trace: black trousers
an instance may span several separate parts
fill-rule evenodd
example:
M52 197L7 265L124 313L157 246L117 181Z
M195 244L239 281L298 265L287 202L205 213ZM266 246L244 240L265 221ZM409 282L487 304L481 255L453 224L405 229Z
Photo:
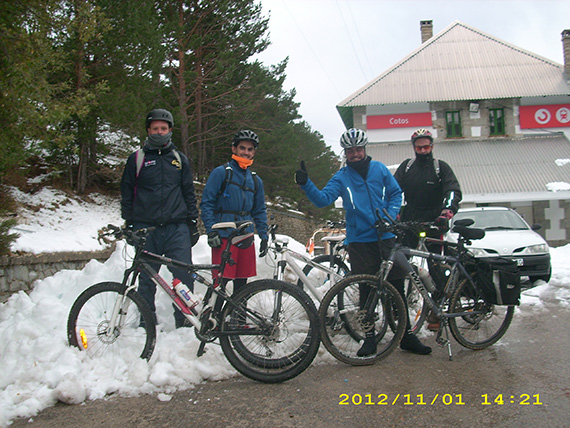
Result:
M356 242L350 243L348 248L351 267L351 274L366 274L375 275L379 272L382 260L388 257L395 243L394 238L373 242L360 243ZM404 280L406 275L411 269L406 257L401 253L396 253L393 267L388 277L388 281L398 290L404 301L406 309L406 317L407 321L406 332L410 325L407 313L408 311L406 298L404 288ZM360 287L360 306L363 307L369 292L368 288Z

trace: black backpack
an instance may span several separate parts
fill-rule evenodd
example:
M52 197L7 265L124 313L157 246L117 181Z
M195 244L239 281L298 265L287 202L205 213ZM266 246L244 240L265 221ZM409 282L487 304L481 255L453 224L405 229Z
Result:
M258 188L258 182L259 178L257 176L256 172L251 171L254 183L254 188L252 189L248 187L243 184L232 181L233 177L233 169L228 161L225 168L225 179L222 184L220 189L216 197L216 199L223 194L228 185L229 184L233 184L241 188L245 191L249 191L255 194Z
M440 169L439 160L435 158L433 159L434 165L434 169L439 180L441 183ZM409 158L405 169L405 173L407 173L412 165L415 161L417 159L413 158Z

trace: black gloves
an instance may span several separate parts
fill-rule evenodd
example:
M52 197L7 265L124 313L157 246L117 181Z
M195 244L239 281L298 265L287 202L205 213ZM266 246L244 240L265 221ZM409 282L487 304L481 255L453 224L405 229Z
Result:
M441 232L446 233L449 229L449 220L453 217L453 213L451 210L445 209L443 209L439 217L435 219L434 224L434 226L438 228Z
M308 179L308 174L305 166L305 162L301 160L300 168L302 169L297 170L295 174L295 182L299 185L304 185L307 183Z
M190 233L191 247L195 246L198 241L200 236L197 225L197 219L189 219L191 218L187 219L187 223Z
M218 232L214 231L213 231L208 234L208 245L212 248L219 248L222 244L222 240Z
M264 257L267 255L268 249L268 239L262 239L260 244L260 248L259 257Z

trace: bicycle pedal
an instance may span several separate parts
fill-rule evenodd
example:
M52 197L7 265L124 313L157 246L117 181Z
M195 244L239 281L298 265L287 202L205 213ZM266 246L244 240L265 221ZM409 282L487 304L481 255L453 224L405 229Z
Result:
M443 347L449 344L451 342L448 339L441 337L437 338L436 339L436 343L441 347Z

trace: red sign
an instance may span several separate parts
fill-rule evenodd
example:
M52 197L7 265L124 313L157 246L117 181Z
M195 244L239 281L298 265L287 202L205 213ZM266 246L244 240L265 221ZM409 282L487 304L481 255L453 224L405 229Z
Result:
M555 105L525 106L520 107L519 111L520 127L523 128L545 128L566 127L570 127L570 104L559 104Z
M401 128L402 127L425 127L423 126L432 127L432 114L428 112L426 113L415 113L403 114L383 115L367 116L367 129Z

